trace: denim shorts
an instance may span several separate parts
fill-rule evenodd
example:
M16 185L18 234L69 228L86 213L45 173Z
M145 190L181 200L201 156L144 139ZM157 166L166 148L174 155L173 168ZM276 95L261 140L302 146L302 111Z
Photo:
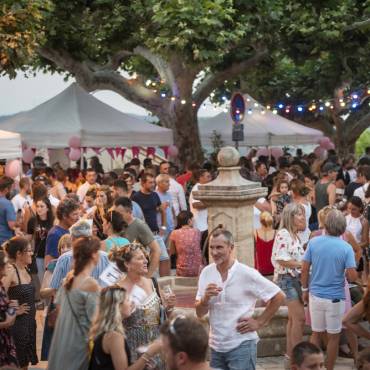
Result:
M160 247L160 261L165 261L169 260L169 256L166 245L165 244L163 238L159 235L154 235L154 239L156 240Z
M242 342L239 346L228 352L217 352L211 348L211 356L210 365L212 369L233 370L256 370L257 348L257 340L249 340Z
M301 297L296 288L298 286L300 287L301 285L299 277L294 277L288 274L283 274L285 275L279 275L277 282L277 284L285 294L286 296L286 300L289 301L297 300L301 300Z

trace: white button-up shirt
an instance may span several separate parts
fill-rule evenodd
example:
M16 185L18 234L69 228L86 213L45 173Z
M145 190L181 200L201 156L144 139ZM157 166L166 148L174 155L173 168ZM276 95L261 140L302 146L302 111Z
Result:
M196 299L199 300L204 296L208 284L213 283L223 288L222 292L216 297L211 298L209 304L209 311L210 331L209 344L212 349L218 352L228 352L236 348L243 342L249 340L257 340L258 336L257 332L249 332L241 335L237 330L238 320L242 317L253 317L255 306L257 300L261 299L266 302L280 292L279 287L272 282L265 278L256 270L235 260L234 264L229 268L227 279L223 283L221 275L217 269L216 264L213 263L204 268L200 274Z
M173 207L176 216L178 215L180 211L187 210L187 207L185 195L183 187L174 179L170 177L170 186L168 191L170 194L172 199Z

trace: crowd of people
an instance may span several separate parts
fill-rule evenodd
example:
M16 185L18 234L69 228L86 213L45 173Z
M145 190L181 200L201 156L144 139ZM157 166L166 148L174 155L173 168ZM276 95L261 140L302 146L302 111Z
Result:
M36 347L36 311L45 310L41 356L41 360L48 361L48 369L114 370L135 369L256 369L258 330L267 324L284 302L288 309L285 366L290 369L323 368L326 351L326 369L334 369L337 354L353 358L361 370L370 366L370 353L359 345L359 337L370 339L370 332L363 321L370 321L369 260L370 182L370 149L357 163L353 155L341 160L332 149L325 160L298 150L295 156L287 152L281 158L257 157L255 149L240 159L240 174L246 179L259 182L269 190L266 197L258 199L253 208L255 266L248 266L236 260L232 233L222 227L208 232L207 207L193 196L195 190L217 177L217 168L213 163L191 164L181 173L176 164L165 161L156 166L149 157L142 162L136 157L119 169L105 173L97 157L90 158L90 167L82 171L79 166L64 171L58 164L48 168L41 158L36 158L32 169L25 169L23 177L15 180L3 175L0 182L0 365L24 369L39 362ZM176 306L176 296L170 286L160 287L156 278L171 275L199 278L195 306L197 318L181 314ZM257 302L265 302L261 316L252 316ZM310 342L303 342L306 325L311 326ZM209 336L202 320L209 314Z

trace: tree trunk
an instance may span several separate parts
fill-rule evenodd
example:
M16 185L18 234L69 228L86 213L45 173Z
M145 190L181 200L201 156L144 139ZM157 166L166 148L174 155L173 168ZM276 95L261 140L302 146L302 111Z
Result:
M338 156L342 159L349 155L350 154L354 154L355 150L354 148L355 144L355 141L349 140L345 130L337 130L333 136L332 135L331 139L335 145L335 148Z
M197 110L192 107L190 103L188 103L172 114L165 112L159 114L159 117L164 126L173 129L174 143L179 149L178 159L181 164L187 165L193 162L196 162L200 164L204 161L204 156L201 145L198 127Z

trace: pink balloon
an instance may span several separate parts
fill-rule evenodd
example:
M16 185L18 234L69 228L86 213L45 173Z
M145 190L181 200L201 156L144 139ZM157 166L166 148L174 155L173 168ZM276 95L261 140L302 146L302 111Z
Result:
M276 159L277 159L283 156L284 154L284 152L282 148L281 148L273 147L275 148L271 148L271 155Z
M256 154L257 158L260 156L264 156L268 157L269 155L269 150L266 148L259 148Z
M15 178L19 175L21 175L22 167L21 162L18 160L12 160L8 162L7 161L5 168L5 172L6 176L10 177L14 179Z
M335 144L332 142L331 142L327 145L326 149L329 150L335 149Z
M178 147L177 149L176 145L171 145L168 150L168 155L171 157L176 158L178 156L179 152Z
M68 158L71 150L70 148L69 148L64 148L64 153Z
M73 136L69 139L68 143L71 148L80 148L81 144L80 138L77 136Z
M327 145L327 144L331 142L330 138L326 137L324 137L319 140L319 145L323 147Z
M28 148L23 151L23 153L22 158L25 163L30 164L34 158L35 157L35 153L34 152L31 148Z
M81 150L78 148L71 148L69 155L69 159L73 161L78 161L76 160L80 159L81 155Z
M322 159L326 156L326 150L320 146L317 146L314 150L314 154L318 157Z

